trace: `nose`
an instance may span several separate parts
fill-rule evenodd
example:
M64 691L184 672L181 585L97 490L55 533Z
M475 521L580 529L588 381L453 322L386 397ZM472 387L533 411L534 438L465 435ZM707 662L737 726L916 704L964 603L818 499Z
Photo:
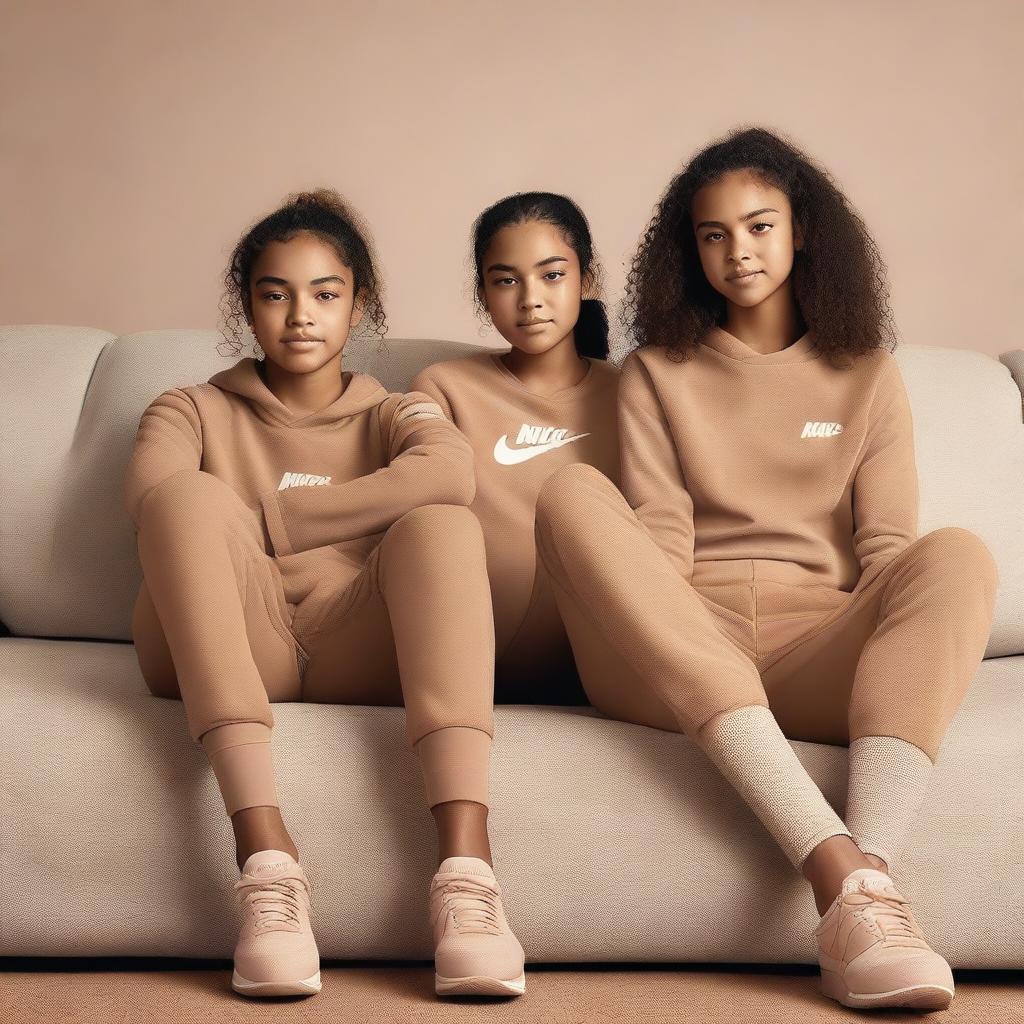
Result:
M289 309L288 324L294 327L311 325L313 322L312 318L306 308L307 300L300 296L294 299Z
M750 258L749 253L737 241L732 244L727 258L731 261L737 264L742 261Z
M530 279L523 282L519 298L519 309L525 311L537 308L541 305L536 294L536 286Z

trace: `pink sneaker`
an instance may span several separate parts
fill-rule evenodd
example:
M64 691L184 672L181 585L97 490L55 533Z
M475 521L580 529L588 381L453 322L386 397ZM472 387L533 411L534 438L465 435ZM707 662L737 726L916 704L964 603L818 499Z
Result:
M234 953L233 989L240 994L257 997L314 994L321 989L319 954L309 923L309 901L310 885L300 864L287 853L279 850L264 850L252 854L245 862L240 879L234 886L242 894L243 916L240 934Z
M910 910L908 901L897 891L889 875L874 869L857 869L844 880L841 892L823 917L815 933L818 943L823 993L851 1008L901 1007L927 1010L948 1008L954 993L954 981L948 963L931 949Z
M502 907L501 891L490 866L482 859L471 857L451 857L442 862L430 885L430 912L435 948L435 992L440 995L521 995L525 990L524 951L509 926Z

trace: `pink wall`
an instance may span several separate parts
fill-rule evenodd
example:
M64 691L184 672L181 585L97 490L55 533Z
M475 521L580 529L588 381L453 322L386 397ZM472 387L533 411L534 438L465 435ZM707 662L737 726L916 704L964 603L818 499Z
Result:
M371 224L385 270L391 335L479 339L469 300L468 229L475 214L500 195L531 187L566 192L578 200L592 221L613 302L620 296L628 257L664 185L692 150L736 124L761 123L786 132L828 167L866 218L890 266L894 307L905 341L997 352L1022 346L1016 322L1022 170L1020 108L1023 5L1015 2L798 2L706 4L561 0L557 3L377 2L111 0L8 2L0 20L1 322L86 324L121 333L153 328L214 327L223 263L242 229L293 190L327 183L344 193Z

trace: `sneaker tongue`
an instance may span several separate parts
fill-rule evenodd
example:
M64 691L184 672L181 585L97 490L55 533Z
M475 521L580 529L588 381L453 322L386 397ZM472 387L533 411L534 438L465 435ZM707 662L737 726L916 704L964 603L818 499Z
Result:
M481 875L491 879L495 877L492 868L483 859L472 857L449 857L442 862L438 869L437 874L457 873Z
M242 873L257 877L273 874L291 867L296 863L292 857L285 852L276 850L257 851L248 858L243 866Z
M849 874L844 881L858 883L862 880L867 881L874 881L886 884L891 884L892 880L890 876L885 873L873 868L858 869Z

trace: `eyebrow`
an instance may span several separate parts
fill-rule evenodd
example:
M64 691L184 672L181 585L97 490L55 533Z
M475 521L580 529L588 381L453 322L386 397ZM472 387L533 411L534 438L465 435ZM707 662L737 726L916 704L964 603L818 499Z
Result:
M739 218L742 221L746 221L756 216L769 212L778 213L779 211L772 208L763 208L746 214ZM702 221L696 227L699 229L706 226L726 227L722 222L714 221Z
M265 283L270 283L285 286L289 283L286 279L269 276L264 276L255 282L255 286ZM310 281L310 285L316 285L332 281L336 281L343 286L345 283L344 279L336 275L329 275L329 276L318 278Z
M567 257L556 256L552 256L533 265L538 268L556 262L568 262ZM514 271L518 268L510 265L496 263L489 266L486 271L488 273L495 270L502 271Z

